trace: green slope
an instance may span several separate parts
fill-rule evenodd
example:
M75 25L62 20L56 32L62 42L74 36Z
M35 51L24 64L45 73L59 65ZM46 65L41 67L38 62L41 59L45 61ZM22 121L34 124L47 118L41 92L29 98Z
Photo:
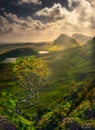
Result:
M76 84L80 82L87 81L95 77L95 69L94 58L92 58L94 51L88 47L88 45L86 45L87 47L84 46L71 49L63 51L60 51L52 52L46 55L42 55L44 56L40 57L46 61L48 65L51 70L51 76L49 78L48 84L44 87L42 89L40 93L40 103L43 105L51 103L55 100L59 99L61 97L68 95L71 89L70 86L72 84ZM49 99L47 103L47 98ZM90 45L93 46L91 43Z
M89 47L90 46L84 47L86 46L80 46L82 47L78 47L71 49L63 51L64 50L49 53L49 54L42 57L47 62L50 67L52 71L52 76L50 77L54 80L55 78L55 80L64 77L63 80L68 74L70 75L69 73L71 73L72 77L73 75L75 79L76 78L80 80L81 78L81 80L87 76L89 77L89 76L94 74L95 72L94 65L93 60L94 62L94 58L93 56L94 50Z
M1 100L0 109L0 115L7 115L8 119L11 121L20 129L22 128L28 130L28 129L33 130L31 129L46 130L65 130L69 129L72 130L76 130L75 126L73 129L68 128L69 126L73 124L78 126L77 130L83 130L82 127L86 124L91 125L91 130L95 130L95 123L94 116L89 116L88 112L92 113L95 109L95 104L93 99L95 99L95 80L91 80L95 78L95 66L93 57L94 53L95 41L94 38L86 44L84 46L80 47L71 48L67 50L63 50L51 52L46 55L44 55L40 56L40 58L45 60L47 63L51 71L51 75L48 80L47 80L45 85L40 88L40 97L39 106L37 107L27 109L27 110L23 109L21 115L13 115L12 111L14 106L15 101L17 97L15 95L21 96L22 90L16 89L20 87L15 85L14 79L12 78L13 76L11 72L11 68L10 64L2 63L0 63L0 89L3 91L0 91L0 102ZM27 50L28 51L25 55L32 54ZM91 109L89 109L90 107L91 105Z
M66 52L61 51L54 53L49 54L48 56L42 57L47 60L49 61L47 62L50 66L52 68L53 74L50 79L54 80L54 82L51 87L52 88L54 87L55 89L51 91L55 92L54 96L53 94L51 99L56 96L55 95L59 95L58 92L60 92L60 97L54 99L59 101L52 102L54 103L50 105L44 109L44 112L38 114L40 118L37 122L36 126L38 130L65 130L69 129L72 130L83 130L87 129L94 130L95 128L95 64L94 57L93 57L95 53L95 38L91 39L93 40L88 41L88 43L84 46L72 49L65 51ZM57 89L59 88L60 90L55 93ZM62 89L60 89L62 87L61 86L64 88ZM64 95L62 97L61 93L62 94ZM50 99L50 97L47 98ZM47 100L43 99L45 100L44 102ZM68 91L63 91L66 90Z
M40 118L39 119L37 122L37 130L55 130L68 130L66 129L73 130L85 130L85 129L89 130L94 130L95 128L95 101L95 78L94 80L83 83L78 85L76 90L73 90L70 95L60 99L50 106L47 107L43 113L39 113ZM74 87L73 85L72 87Z

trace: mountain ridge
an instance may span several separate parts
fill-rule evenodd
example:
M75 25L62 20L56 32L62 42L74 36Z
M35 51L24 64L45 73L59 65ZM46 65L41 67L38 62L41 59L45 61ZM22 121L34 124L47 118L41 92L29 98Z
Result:
M52 51L62 50L66 50L72 48L74 48L80 46L80 44L73 38L65 34L61 34L53 41L52 46L50 49Z
M74 38L83 45L87 43L86 42L92 38L91 36L88 36L81 34L74 33L72 36Z
M65 34L60 34L53 42L54 44L58 44L58 42L61 44L67 44L66 41L67 39L68 41L69 42L76 42L73 44L78 45L79 44L75 39Z

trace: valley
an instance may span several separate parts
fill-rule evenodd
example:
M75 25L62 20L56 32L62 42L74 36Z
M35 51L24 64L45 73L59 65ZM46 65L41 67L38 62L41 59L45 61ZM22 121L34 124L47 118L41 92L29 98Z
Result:
M85 130L86 127L92 129L90 130L95 130L95 72L95 62L94 58L95 54L95 37L91 38L92 37L87 37L83 35L75 35L75 34L71 37L65 34L62 34L53 41L49 43L45 42L46 43L34 43L4 44L0 45L0 102L0 115L7 118L11 122L16 126L17 130L45 130L68 130L66 129L75 130ZM15 105L17 101L21 96L25 96L25 93L23 93L23 89L16 84L15 77L12 71L12 63L8 62L9 63L3 62L6 58L27 57L31 57L31 56L45 61L50 71L50 75L40 88L38 88L39 92L39 102L37 106L30 107L26 109L22 108L20 114L14 112Z

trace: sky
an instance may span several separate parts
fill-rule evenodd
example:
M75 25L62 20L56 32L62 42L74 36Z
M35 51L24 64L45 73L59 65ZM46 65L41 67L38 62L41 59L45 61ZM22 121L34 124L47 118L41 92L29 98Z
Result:
M26 42L36 42L51 41L53 40L61 34L67 34L71 36L73 33L84 34L90 36L94 36L95 34L95 0L0 0L0 43L7 43Z

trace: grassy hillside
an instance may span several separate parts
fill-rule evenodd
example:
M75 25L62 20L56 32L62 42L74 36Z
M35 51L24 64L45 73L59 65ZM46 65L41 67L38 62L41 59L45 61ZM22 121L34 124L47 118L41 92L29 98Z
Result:
M89 76L94 74L95 72L94 65L93 61L94 61L93 55L94 51L93 53L94 50L93 50L88 47L77 47L72 49L71 49L63 51L64 50L60 51L52 52L47 55L43 56L42 58L47 62L50 67L52 71L53 76L52 74L51 78L57 80L55 79L59 80L57 79L64 77L63 80L67 75L71 75L71 77L75 79L82 80L88 76L89 78Z
M37 129L40 130L56 130L54 129L61 130L68 130L66 129L75 130L85 130L85 129L89 130L94 130L95 128L95 94L95 79L89 82L86 82L78 85L76 91L72 85L73 89L73 90L70 95L60 99L53 104L49 106L48 107L43 113L39 113L40 118L37 122Z
M95 46L95 42L94 37L93 39L83 46L78 47L70 48L66 50L62 49L62 50L51 51L51 52L45 55L40 55L40 57L38 58L44 59L51 71L51 74L47 81L45 81L44 85L39 88L39 104L33 107L27 108L28 109L21 108L21 112L19 113L15 112L14 109L16 105L17 100L22 97L26 97L26 94L19 86L15 84L15 78L12 72L12 67L10 63L0 63L0 115L11 122L16 126L17 130L62 130L68 130L66 129L75 130L83 130L87 128L87 129L94 130L95 128L95 76L94 51ZM14 56L20 54L24 57L24 54L28 56L37 53L31 49L24 48L24 51L21 47L20 49L16 49L12 51L5 53L6 55L1 54L3 55L1 56L11 56L14 54Z
M43 89L40 96L44 104L45 101L48 104L52 102L52 99L56 100L60 98L61 97L65 96L69 94L72 88L69 87L73 84L76 84L75 87L76 85L75 89L77 89L77 84L79 83L93 79L95 76L95 65L93 61L94 61L93 55L94 51L94 49L89 49L91 48L87 46L89 45L85 45L88 47L78 47L76 48L63 51L60 51L52 52L47 55L40 57L43 59L47 62L48 65L52 72L50 77L49 78L49 84L45 87L46 89L43 93ZM46 97L42 96L44 95L45 92ZM93 46L93 44L90 44L90 46ZM48 102L47 102L47 98L49 99Z
M9 120L19 129L23 128L28 130L31 129L37 130L35 129L42 130L53 130L57 129L60 130L62 129L67 130L68 127L71 130L75 129L82 130L80 129L84 130L86 126L87 128L91 127L91 130L95 130L95 124L94 120L95 114L95 104L94 100L95 96L95 80L83 81L77 84L72 82L72 83L67 85L61 80L54 82L50 84L48 84L40 89L40 104L41 105L36 108L35 107L36 112L35 114L33 109L34 108L25 109L22 110L22 114L18 115L16 115L12 116L13 114L14 107L16 102L16 96L20 94L21 96L22 91L16 86L15 85L14 78L12 79L11 67L10 64L5 64L5 63L0 65L2 77L1 75L0 80L0 91L1 89L0 96L0 111L1 109L0 114L3 118L7 118ZM81 128L85 127L84 128L84 129ZM6 75L3 74L5 73ZM21 126L19 125L22 124Z

